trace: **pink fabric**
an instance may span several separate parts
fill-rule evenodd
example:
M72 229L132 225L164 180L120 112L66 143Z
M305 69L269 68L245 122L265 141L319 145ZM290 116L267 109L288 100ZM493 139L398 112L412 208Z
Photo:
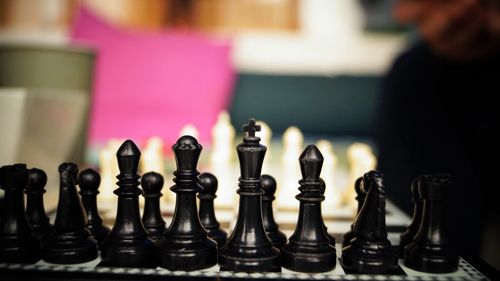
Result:
M81 8L71 34L73 42L91 44L97 51L95 75L89 134L90 142L103 142L110 138L127 138L141 142L151 136L159 136L172 145L178 137L180 129L189 122L199 128L201 141L208 142L210 138L210 130L215 122L217 114L228 106L233 87L234 73L230 59L230 42L215 40L192 32L180 31L167 31L155 33L135 33L122 31L102 21L85 8Z

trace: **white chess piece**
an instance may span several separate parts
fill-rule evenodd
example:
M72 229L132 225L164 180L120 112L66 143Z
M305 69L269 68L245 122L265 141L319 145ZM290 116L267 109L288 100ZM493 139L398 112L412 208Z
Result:
M140 170L142 175L148 172L156 172L165 177L165 160L163 152L163 140L159 137L152 137L147 140L145 147L143 149L140 162Z
M288 128L283 135L283 148L281 160L282 167L281 182L277 187L277 208L297 210L299 206L294 196L298 193L298 182L301 178L299 160L300 155L302 152L304 144L304 137L301 131L296 127L293 126Z
M354 185L357 178L361 177L365 173L376 168L377 162L376 156L374 154L372 148L368 144L362 143L357 142L350 145L347 150L347 158L349 171L348 172L348 179L347 186L344 191L343 196L343 203L350 206L354 209L358 208L357 207L357 203L355 199L356 193L354 189Z
M330 214L340 205L341 199L341 195L336 184L336 170L338 161L336 156L334 152L333 145L330 141L326 140L319 140L316 144L317 147L321 152L323 156L324 160L321 173L321 177L325 183L325 199L322 203L322 210L323 214Z
M111 203L116 197L113 192L117 187L116 184L116 178L117 174L115 174L114 167L116 160L115 154L109 147L103 147L99 152L99 172L101 177L100 192L99 198L101 203Z
M263 174L268 174L275 175L275 171L271 170L271 166L270 164L272 160L272 148L271 144L272 138L272 131L269 125L266 123L262 121L256 121L257 124L261 126L261 131L257 132L256 135L261 138L261 139L260 143L265 146L267 147L266 155L263 162L262 173Z
M208 171L213 173L218 179L218 186L217 199L214 203L216 207L221 208L231 209L237 206L237 196L234 190L234 185L238 178L237 169L234 161L235 151L234 139L235 141L235 130L231 123L229 114L225 111L221 111L218 116L216 124L212 128L211 132L212 138L212 144L210 156L210 167L208 167Z
M199 139L199 132L197 128L192 124L185 124L187 125L183 126L179 133L179 137L185 136L186 135L191 136L197 139Z

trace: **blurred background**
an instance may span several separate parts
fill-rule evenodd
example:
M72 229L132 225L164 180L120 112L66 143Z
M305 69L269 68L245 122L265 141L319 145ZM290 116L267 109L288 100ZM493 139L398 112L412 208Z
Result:
M292 126L300 129L306 144L322 139L333 140L341 172L348 174L348 145L358 141L369 146L374 157L369 165L375 169L379 149L376 145L378 109L383 81L397 57L420 37L413 27L397 23L393 15L396 0L65 0L0 0L0 156L0 165L22 162L46 170L49 176L48 189L57 189L57 167L61 162L70 161L102 169L104 148L117 148L118 140L131 139L144 148L154 136L160 143L160 153L169 156L171 146L183 131L195 134L209 152L214 140L214 129L221 112L226 112L238 135L241 127L251 116L265 122L271 129L274 146L270 146L270 156L279 159L278 151L283 148L283 133ZM404 211L411 212L409 181L406 177L403 186L392 187L401 191ZM498 265L498 252L483 242L482 258ZM349 186L355 178L347 175L336 181L338 185ZM488 240L498 242L499 229L497 224ZM169 175L174 168L172 159L162 171ZM55 204L57 196L47 198L48 205Z

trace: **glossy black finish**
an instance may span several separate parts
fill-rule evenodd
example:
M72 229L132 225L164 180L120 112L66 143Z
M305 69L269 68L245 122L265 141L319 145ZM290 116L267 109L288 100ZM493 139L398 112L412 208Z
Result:
M73 163L64 163L59 166L60 182L59 198L56 217L54 226L56 230L54 234L43 247L43 259L48 262L62 264L71 264L80 263L92 260L96 258L98 254L97 249L97 241L92 238L89 231L86 227L87 223L87 217L77 193L76 185L76 181L78 173L78 166Z
M358 204L357 209L356 216L358 215L363 205L365 200L366 194L361 188L361 182L363 178L364 177L359 177L355 182L354 188L357 195L356 198L355 198ZM354 238L354 231L353 233L354 222L351 226L350 230L343 235L343 237L342 248L343 248L349 245L352 238Z
M190 136L183 136L173 145L172 150L174 151L177 169L174 173L175 177L175 185L170 188L176 195L176 202L175 211L170 225L165 235L158 244L159 254L159 265L170 270L180 270L191 271L210 267L217 264L217 243L213 240L207 237L207 233L201 224L197 211L196 200L196 193L203 189L198 182L198 177L197 165L202 147L194 137Z
M385 205L386 195L381 173L376 171L371 171L364 174L360 186L362 191L366 193L365 201L354 223L353 229L354 237L350 240L350 244L342 249L342 266L350 272L366 274L382 274L391 272L398 268L397 261L397 255L391 248L391 243L387 238L387 234L385 216Z
M423 212L420 226L413 242L406 246L405 251L405 265L414 270L431 273L442 273L453 272L458 269L458 257L454 252L450 245L444 225L444 204L447 192L451 185L450 175L442 174L432 176L421 176L419 186L419 192L424 201L423 206Z
M299 158L302 174L302 178L299 182L299 186L300 194L295 197L300 201L300 208L296 228L288 243L282 249L282 266L288 269L301 272L324 272L332 270L336 264L336 252L334 246L331 245L330 240L325 230L325 227L321 212L321 203L324 199L324 190L322 181L320 179L320 174L323 162L323 157L317 147L313 145L308 145Z
M40 258L41 242L33 235L25 213L23 192L27 187L29 180L29 172L25 164L17 164L0 167L0 187L5 190L4 197L4 207L1 218L0 227L0 262L25 263L36 263Z
M47 182L47 174L41 169L34 168L29 170L29 180L28 187L25 192L27 195L26 214L28 221L32 228L32 232L42 243L46 243L49 238L54 232L54 227L50 224L50 220L45 211L43 197L44 193L46 192L44 188Z
M104 240L101 246L101 255L102 261L98 266L135 267L152 268L156 267L156 260L153 242L147 238L147 232L144 227L140 218L138 196L143 192L139 187L139 177L137 171L141 153L135 144L131 140L127 140L121 145L116 154L117 156L120 173L117 177L119 186L114 192L118 197L118 207L114 225L107 239Z
M264 192L262 196L262 217L264 228L268 237L271 241L273 246L280 249L286 244L287 238L285 234L279 230L279 226L274 219L272 203L275 199L275 193L277 188L275 179L269 175L262 175L261 180L261 185Z
M203 190L199 192L197 196L199 199L199 217L202 225L207 232L208 236L218 243L218 249L226 244L227 237L227 233L219 227L220 225L216 218L214 208L214 200L217 196L216 195L218 184L217 178L211 173L203 173L199 175L199 182L203 189Z
M250 119L249 123L243 126L244 135L243 142L237 146L237 151L239 159L241 175L238 186L241 187L236 191L240 196L238 215L235 227L225 246L222 247L219 252L219 263L222 270L226 270L248 272L277 272L281 271L279 259L280 253L278 249L272 246L271 242L267 236L263 224L262 219L261 196L263 192L261 185L261 173L262 165L267 148L260 143L260 138L255 136L255 132L260 130L260 126L255 124L255 119Z
M97 206L97 196L99 193L98 189L101 181L100 175L96 171L92 169L87 169L79 173L78 184L80 188L80 194L82 199L82 203L86 212L87 218L88 219L87 226L92 236L99 243L99 248L105 238L109 235L110 231L109 227L103 224L103 221L99 214Z
M156 243L162 238L166 230L165 226L166 224L161 214L160 203L160 199L163 194L161 193L164 183L164 179L161 174L154 172L148 172L141 177L141 185L144 192L142 195L145 200L144 209L142 219L143 224L148 233L149 239Z
M411 184L410 189L412 196L412 200L414 204L413 215L412 220L406 231L400 235L399 252L400 257L404 257L404 250L406 246L413 242L413 238L414 238L419 229L422 217L423 207L423 200L420 195L419 188L419 184L421 184L421 177L417 177L417 178L413 180Z

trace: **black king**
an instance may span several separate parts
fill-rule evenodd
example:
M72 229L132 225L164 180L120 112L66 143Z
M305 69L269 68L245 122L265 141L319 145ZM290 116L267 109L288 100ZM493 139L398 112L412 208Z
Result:
M243 142L237 146L237 151L240 164L241 177L239 179L239 188L237 192L240 196L238 218L234 229L226 245L219 250L219 262L221 270L225 270L249 272L280 272L281 268L279 262L280 253L278 249L274 248L266 234L262 221L261 198L263 191L261 187L261 171L264 158L267 149L264 145L260 144L260 138L255 136L255 132L260 130L260 125L256 124L254 119L250 119L248 124L243 126L244 137Z

